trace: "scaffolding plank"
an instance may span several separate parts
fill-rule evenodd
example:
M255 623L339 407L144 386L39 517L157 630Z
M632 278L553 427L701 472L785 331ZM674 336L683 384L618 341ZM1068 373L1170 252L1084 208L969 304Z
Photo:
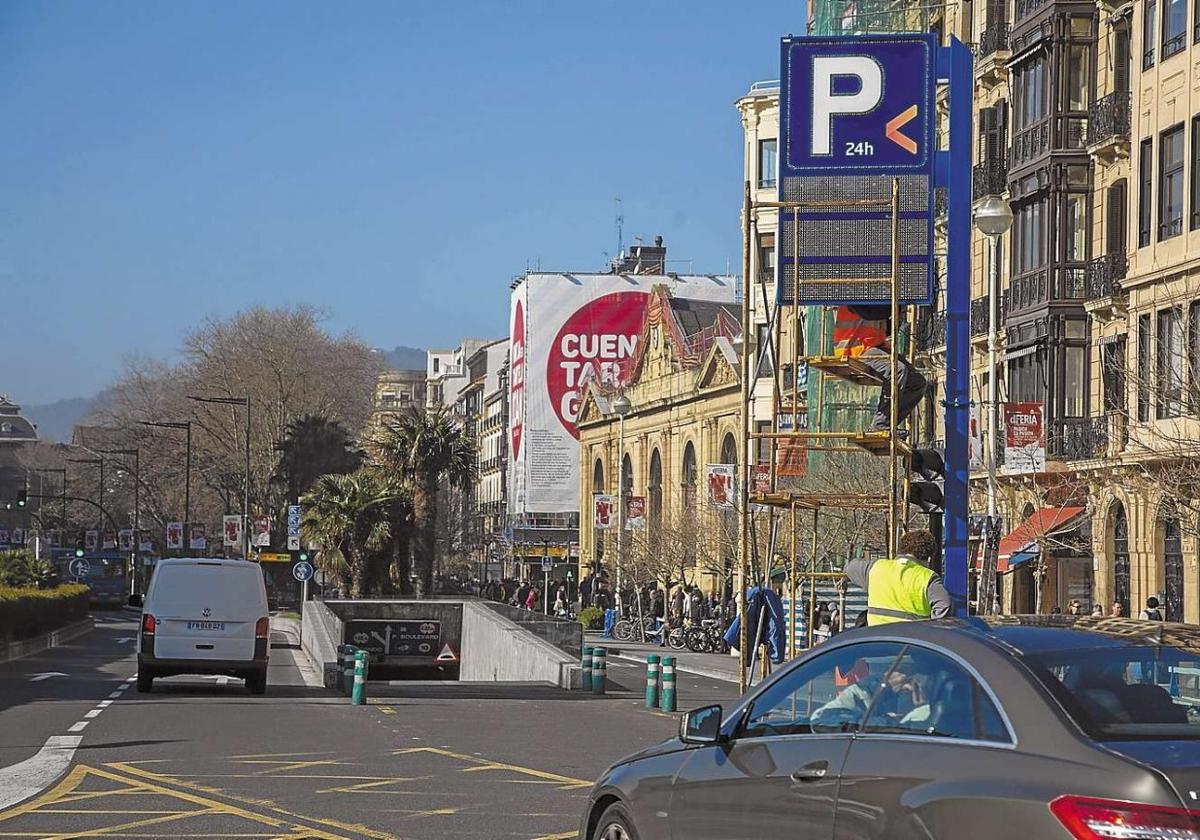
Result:
M874 455L890 455L891 447L891 435L885 431L878 432L862 432L847 438L850 443ZM896 440L897 453L904 457L911 455L911 449L906 440Z
M856 358L845 358L830 356L821 356L817 357L808 357L806 361L809 368L818 370L823 373L861 385L883 385L883 378Z

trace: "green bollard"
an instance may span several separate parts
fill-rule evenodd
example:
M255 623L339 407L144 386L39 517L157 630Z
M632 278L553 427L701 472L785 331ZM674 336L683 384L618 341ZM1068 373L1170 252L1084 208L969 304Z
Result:
M591 690L593 694L602 695L605 693L606 683L606 656L607 652L605 648L594 648L592 654L593 658L592 663L592 685Z
M675 657L662 657L662 686L660 707L663 712L676 712L676 690Z
M347 644L342 647L341 661L342 665L342 674L341 687L343 695L350 696L352 692L355 663L355 654L356 648Z
M646 687L645 688L645 707L652 710L658 706L658 686L660 662L660 655L647 655Z
M352 705L366 705L366 681L368 664L366 651L360 650L355 653L355 659L353 680Z
M591 691L592 685L592 680L593 648L585 646L582 648L581 669L581 690L586 691Z

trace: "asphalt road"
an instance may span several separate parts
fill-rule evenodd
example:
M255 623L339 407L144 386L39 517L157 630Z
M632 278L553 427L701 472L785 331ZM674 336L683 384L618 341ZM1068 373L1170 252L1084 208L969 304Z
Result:
M642 708L644 671L633 664L610 663L610 692L602 698L545 687L474 684L374 685L370 705L355 708L341 695L305 686L290 649L273 646L268 695L252 698L239 681L181 677L157 681L153 695L138 695L131 681L137 667L130 644L136 623L119 615L67 646L0 668L0 769L41 755L47 739L64 736L80 723L78 748L40 794L0 812L0 837L108 837L541 838L573 838L590 781L617 757L674 734L676 717ZM736 687L727 682L679 674L680 707L733 699ZM64 673L34 682L34 675Z

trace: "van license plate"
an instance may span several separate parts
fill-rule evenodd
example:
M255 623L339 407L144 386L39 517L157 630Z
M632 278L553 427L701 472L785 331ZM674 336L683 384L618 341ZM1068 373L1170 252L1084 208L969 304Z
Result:
M212 631L225 631L225 622L198 621L187 621L187 630Z

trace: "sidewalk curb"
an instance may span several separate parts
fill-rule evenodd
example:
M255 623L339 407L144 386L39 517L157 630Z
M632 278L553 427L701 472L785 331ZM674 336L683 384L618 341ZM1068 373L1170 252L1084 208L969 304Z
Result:
M10 642L0 647L0 663L5 663L43 652L51 648L57 647L94 629L94 619L90 617L81 621L57 629L33 638Z
M298 619L273 616L271 620L271 631L289 637L289 649L292 654L295 664L306 686L310 688L325 688L322 671L314 666L305 650L301 647L302 627L302 622ZM291 637L295 638L294 647L291 642Z
M682 672L726 682L737 683L736 675L732 675L727 672L679 663L675 667L676 672ZM645 658L622 653L614 653L610 652L608 657L639 664L645 665Z

